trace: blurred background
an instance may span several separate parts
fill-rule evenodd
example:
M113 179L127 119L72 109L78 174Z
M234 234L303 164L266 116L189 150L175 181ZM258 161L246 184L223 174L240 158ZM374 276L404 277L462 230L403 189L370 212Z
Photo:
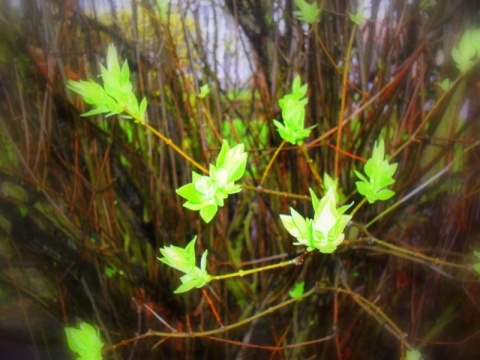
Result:
M305 299L212 338L175 339L150 337L106 351L104 359L399 359L408 345L421 351L425 359L480 359L480 279L466 267L475 262L473 251L480 250L480 148L473 146L480 136L480 79L477 67L461 76L450 54L466 30L480 26L479 1L389 0L354 1L314 0L322 11L312 25L296 18L297 0L135 0L131 1L14 0L1 2L0 20L0 356L6 359L71 359L63 328L85 321L97 327L107 347L151 330L170 332L154 313L180 332L219 329L213 306L224 324L233 324L290 299L288 293L299 280L309 289L317 284L352 290L376 306L368 312L349 294L321 290ZM114 43L122 60L128 61L136 95L148 99L147 121L203 165L214 161L224 137L232 144L243 141L250 156L243 184L257 188L270 160L281 141L271 119L282 120L278 100L291 90L292 79L298 74L309 85L306 126L317 125L305 143L315 171L338 178L346 202L359 202L353 170L362 170L376 140L381 136L398 167L393 200L363 206L347 229L345 244L332 255L316 253L306 257L305 264L212 283L205 289L178 295L172 293L179 284L179 273L156 260L159 248L171 244L183 247L197 234L197 251L209 250L209 273L222 274L293 258L298 250L278 219L292 207L307 217L312 214L310 202L301 200L311 186L318 194L321 190L298 146L284 146L262 187L271 193L248 190L231 197L209 225L184 207L174 190L191 180L192 166L138 123L114 117L80 117L91 108L67 88L68 79L101 81L98 71L110 43ZM369 236L439 261L430 261L372 243ZM364 22L357 27L348 16L363 6ZM437 83L462 76L447 92ZM203 100L197 96L200 87L208 84L212 90ZM382 314L391 319L402 332L392 331ZM384 214L368 228L369 235L360 230L379 214ZM386 214L381 213L398 202L398 206ZM339 122L344 130L337 139Z

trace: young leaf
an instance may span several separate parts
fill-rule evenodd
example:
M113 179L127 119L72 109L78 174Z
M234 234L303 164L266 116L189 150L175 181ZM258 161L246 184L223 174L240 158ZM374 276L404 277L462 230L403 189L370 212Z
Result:
M156 3L156 5L159 11L160 18L161 20L165 20L169 10L170 2L172 0L157 0Z
M125 60L122 66L119 77L119 85L121 86L122 90L122 91L129 92L132 90L132 85L130 81L130 73L128 64L126 60Z
M479 55L480 47L480 29L476 29L474 30L467 30L462 36L459 42L458 47L452 50L451 54L459 69L463 72L467 70L473 63L473 59Z
M367 162L364 167L364 170L368 177L367 178L357 171L353 171L361 181L357 181L356 185L358 192L366 197L369 203L373 203L378 200L387 200L396 194L391 190L384 188L394 183L393 175L396 171L398 164L389 164L387 160L384 159L384 144L383 139L377 144L375 144L372 156Z
M437 83L439 86L443 91L447 91L450 87L451 86L451 82L449 78L446 78L440 82Z
M307 84L301 85L301 81L298 75L294 80L292 86L292 93L284 95L282 99L279 100L279 104L282 110L282 117L284 122L283 124L276 120L273 120L274 124L283 140L293 144L301 143L305 138L309 136L311 130L314 126L308 128L304 128L305 109L308 99L303 97L306 95L307 88Z
M192 171L192 183L183 186L176 190L177 194L188 200L182 206L194 211L200 211L200 215L206 223L210 222L214 217L220 206L224 206L224 201L229 195L241 191L241 187L233 183L242 177L245 171L247 160L247 154L244 150L244 144L239 144L230 149L227 141L224 140L219 154L217 158L216 165L210 164L210 172L209 176L202 176Z
M333 179L326 173L324 173L324 178L322 188L323 186L324 193L328 192L329 189L333 187L336 199L336 203L341 203L345 201L345 196L342 191L338 187L338 179ZM310 191L312 195L312 193L314 192Z
M295 245L303 245L307 246L307 252L316 249L324 253L332 253L336 248L344 239L343 231L350 220L352 215L342 215L352 204L343 206L338 209L336 208L335 187L330 187L326 194L319 200L310 188L315 214L313 220L308 218L304 218L291 207L291 216L283 215L279 215L284 226L289 233L296 238Z
M68 344L70 349L75 352L79 354L81 360L101 360L102 358L101 351L104 345L99 336L97 330L87 323L84 322L80 324L80 329L70 328L65 328L65 332L67 337Z
M310 187L309 190L311 196L313 209L317 209L320 203L318 198L314 192ZM324 181L325 186L325 190L328 191L329 187L327 189L326 182ZM330 178L329 176L325 174L329 178Z
M420 360L421 358L421 353L417 350L407 350L406 355L406 360Z
M473 265L473 269L480 275L480 263L475 264Z
M283 215L284 214L280 215L280 218L285 228L292 236L296 238L301 238L302 236L303 238L302 233L298 227L293 219L293 216ZM291 212L295 211L295 210L291 208Z
M470 36L470 40L472 45L475 49L477 52L477 56L480 55L480 29L473 29L475 30L471 30Z
M359 7L359 8L355 14L348 12L350 20L356 24L358 26L360 25L366 20L364 16L363 15L363 7Z
M332 197L333 191L330 189L325 196L321 199L318 207L315 211L315 217L319 219L319 221L316 221L314 225L315 230L322 233L324 236L328 234L335 224L337 220L335 205L335 201L332 201Z
M334 191L334 188L330 188L328 191L320 201L317 209L315 209L315 214L312 225L314 230L314 241L312 245L320 251L324 253L332 253L340 243L344 240L344 236L343 232L346 226L353 216L349 215L342 215L353 203L342 207L339 209L336 208L336 199Z
M186 199L190 202L195 203L201 203L203 200L202 194L198 191L197 190L195 184L197 183L193 182L195 183L190 183L183 186L176 190L177 194Z
M144 97L141 102L139 106L139 114L141 119L144 120L145 118L145 114L147 107L147 101L146 97Z
M207 84L200 87L200 93L197 95L201 98L203 98L207 96L210 91L210 86Z
M201 269L196 267L188 273L184 275L180 278L183 283L173 292L177 294L188 291L194 287L199 288L203 287L206 284L211 281L211 276L207 273L205 269ZM203 256L202 254L202 259L207 252L206 250Z
M147 107L147 103L145 99L141 102L140 107L136 97L132 90L132 85L129 78L130 74L128 64L125 60L121 68L118 61L117 52L114 45L110 44L108 48L106 66L100 65L103 86L91 81L68 81L68 87L82 96L87 104L96 105L96 108L81 115L86 116L105 113L107 117L116 114L120 115L124 118L131 118L130 115L134 116L136 121L145 121L145 112Z
M303 281L296 283L293 289L289 291L289 295L293 298L295 299L303 295L304 293L304 288L305 282Z
M458 45L459 52L460 52L465 59L469 60L473 58L476 54L477 52L472 42L472 32L471 30L467 30L463 35Z
M183 250L183 248L171 245L168 247L160 248L160 252L164 257L156 259L170 266L185 273L180 279L182 283L173 293L180 293L188 291L195 287L199 288L202 287L211 280L211 277L206 270L206 263L207 251L205 251L201 258L201 263L200 268L196 266L195 245L197 237L195 236L187 245Z
M244 150L244 145L241 143L231 148L229 146L227 141L223 139L221 150L217 158L215 169L218 171L225 170L227 175L228 182L233 182L238 180L243 176L246 166L248 154Z
M301 21L306 22L304 23L312 24L316 21L320 14L320 10L317 5L316 0L310 4L303 0L294 0L299 10L297 11L293 11L294 16Z
M248 156L246 152L244 152L244 144L239 144L228 150L225 159L226 160L221 168L225 170L227 174L227 182L230 183L239 180L243 175L245 171L247 162L247 158Z
M457 66L461 72L465 72L471 65L472 61L464 56L458 49L454 48L451 53L452 56Z
M181 248L176 246L170 245L169 247L165 247L160 249L161 254L165 257L157 259L162 262L176 269L186 273L195 266L195 261L191 262L186 253L186 249ZM193 241L197 239L195 237Z
M107 56L107 66L108 70L112 75L116 75L115 78L118 78L120 73L120 68L118 60L117 52L115 47L112 43L108 45Z
M207 205L201 209L200 210L200 214L201 218L206 222L204 223L209 223L213 218L218 210L218 206L215 204L210 204L208 205Z

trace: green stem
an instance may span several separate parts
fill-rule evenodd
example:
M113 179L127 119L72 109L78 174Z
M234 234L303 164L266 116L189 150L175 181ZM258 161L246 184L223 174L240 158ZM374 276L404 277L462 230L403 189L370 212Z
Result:
M365 198L363 198L359 204L358 202L358 205L354 208L350 214L351 215L353 216L366 202L368 200Z
M321 185L323 182L320 176L316 170L313 165L313 161L308 154L308 152L304 143L303 141L300 145L300 148L303 154L315 179L318 184Z
M274 190L264 189L263 187L259 186L255 187L250 185L241 185L242 189L254 191L260 193L264 193L272 195L281 196L285 198L292 198L309 201L312 199L307 195L300 195L284 192Z
M287 266L294 264L295 264L300 257L298 257L291 260L282 262L275 264L260 267L252 269L246 270L240 270L237 272L223 275L211 276L212 281L213 280L221 280L234 277L241 277L259 272Z
M141 124L158 137L168 146L172 148L172 149L202 172L207 175L209 172L205 167L201 165L188 155L169 138L164 135L149 124L147 122L140 119L129 111L127 108L124 108L124 112L135 119L135 121Z
M261 187L263 185L274 162L279 153L286 143L286 142L287 141L283 140L279 147L276 150L273 156L267 166L260 182Z

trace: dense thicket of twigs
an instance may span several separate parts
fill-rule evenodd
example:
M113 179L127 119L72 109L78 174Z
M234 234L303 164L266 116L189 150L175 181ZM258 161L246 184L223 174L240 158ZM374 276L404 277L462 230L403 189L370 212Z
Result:
M62 329L81 320L96 325L109 346L149 330L170 331L153 315L153 311L176 330L196 332L220 328L210 302L225 325L232 324L282 303L295 283L304 280L308 289L317 284L355 292L376 306L366 308L351 294L325 290L213 338L170 339L148 338L131 342L107 353L106 358L183 358L386 359L399 358L407 345L418 349L428 358L472 359L479 357L480 287L473 273L443 265L442 261L464 265L473 262L472 250L480 248L479 149L464 151L480 137L479 76L475 70L464 76L444 98L436 82L460 76L449 54L464 30L478 23L480 7L476 1L440 1L429 7L429 1L371 1L370 19L357 29L347 14L356 11L355 1L323 0L322 14L315 25L302 24L294 17L295 3L289 0L178 0L161 15L154 0L115 1L23 0L18 8L5 4L1 10L0 71L0 164L1 284L5 298L1 320L16 317L33 352L53 355L55 344L66 345ZM223 136L246 142L250 163L244 183L257 187L269 160L281 141L270 120L281 118L278 100L287 92L296 73L309 83L307 125L317 125L306 143L316 171L337 177L348 200L358 202L352 169L360 169L381 134L390 153L402 149L392 160L399 163L394 200L363 206L353 220L362 225L416 190L420 191L368 227L371 236L438 261L432 262L364 240L367 235L352 224L347 243L333 255L313 254L301 265L221 282L181 295L173 295L180 275L157 261L159 247L171 244L183 246L197 234L199 249L209 249L209 272L219 274L290 258L298 250L277 217L292 206L305 215L312 214L309 201L248 190L232 197L211 224L205 225L197 214L184 209L175 189L191 180L192 166L139 124L113 118L78 116L90 108L66 88L67 79L97 79L109 43L115 43L122 59L128 61L138 96L149 98L148 122L204 165L214 160ZM320 190L299 148L286 146L280 154L262 188L306 196L310 187ZM212 92L202 101L196 95L203 84L211 85ZM239 118L247 129L243 135L233 130ZM423 188L423 184L441 172L440 178ZM387 317L403 332L391 330ZM343 77L348 55L349 77ZM20 340L10 332L12 344Z

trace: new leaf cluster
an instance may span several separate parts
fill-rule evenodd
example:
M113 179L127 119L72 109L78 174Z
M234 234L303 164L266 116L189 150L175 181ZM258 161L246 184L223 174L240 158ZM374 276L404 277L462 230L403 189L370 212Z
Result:
M276 120L273 121L282 139L292 144L298 144L302 142L304 138L308 137L313 126L308 128L304 128L305 112L305 107L308 102L308 98L306 98L307 84L301 85L301 81L298 75L294 80L292 86L292 93L284 95L282 99L278 101L282 111L282 116L284 124Z
M363 8L361 5L357 10L357 12L355 13L348 13L349 15L350 20L358 26L360 26L366 19L363 15Z
M345 211L353 204L345 205L337 209L336 204L336 186L331 186L326 192L324 196L319 200L311 188L310 191L314 213L313 219L305 218L292 208L290 208L291 212L291 216L287 215L280 215L281 221L288 232L297 239L294 245L303 245L307 246L307 251L312 251L316 249L323 253L332 253L344 239L344 229L352 217L351 215L344 215Z
M295 3L299 10L293 12L294 16L299 20L309 24L313 24L319 16L321 11L318 7L316 0L310 4L304 0L295 0Z
M110 43L107 53L107 67L100 64L101 72L101 76L103 80L103 86L91 80L87 81L77 81L69 80L68 87L77 93L81 95L86 103L97 106L95 108L81 115L88 116L105 113L107 117L117 114L123 117L128 118L134 117L138 121L145 121L145 113L147 106L147 101L144 97L140 104L132 90L132 85L130 81L130 73L127 61L126 60L120 68L116 49L114 45Z
M101 351L104 345L100 338L97 330L93 327L87 323L80 323L80 329L70 328L65 328L68 344L69 348L80 356L77 360L101 360L102 356Z
M241 187L233 183L242 177L245 171L247 160L247 154L244 150L244 144L239 144L230 149L227 141L223 139L223 144L215 165L210 164L209 172L209 176L203 176L192 170L192 182L183 186L176 190L178 194L187 200L183 206L194 211L200 211L200 215L207 224L212 220L219 208L224 205L224 200L231 194L237 193L241 191Z
M207 250L201 255L200 267L196 267L196 260L195 249L194 249L197 237L195 236L185 248L183 248L171 245L160 249L161 254L165 257L157 258L157 259L169 266L170 266L185 273L180 279L182 283L173 293L179 293L186 292L195 287L200 288L211 281L211 277L206 270L206 261L208 250Z
M476 29L472 30L467 30L463 35L459 41L458 48L454 48L451 53L453 58L461 72L464 72L473 65L473 61L480 56L480 29Z
M458 47L452 49L451 55L460 71L463 73L467 72L480 57L480 28L476 28L478 29L467 30L462 36L458 44ZM446 92L452 85L451 81L447 77L437 84Z
M378 200L384 201L389 199L396 193L390 189L386 189L386 187L394 183L393 175L396 171L398 163L390 164L384 158L384 143L383 138L379 144L375 144L372 156L365 164L364 170L369 179L359 172L354 170L356 176L360 178L361 181L357 181L356 185L358 192L366 197L369 203L373 203Z

